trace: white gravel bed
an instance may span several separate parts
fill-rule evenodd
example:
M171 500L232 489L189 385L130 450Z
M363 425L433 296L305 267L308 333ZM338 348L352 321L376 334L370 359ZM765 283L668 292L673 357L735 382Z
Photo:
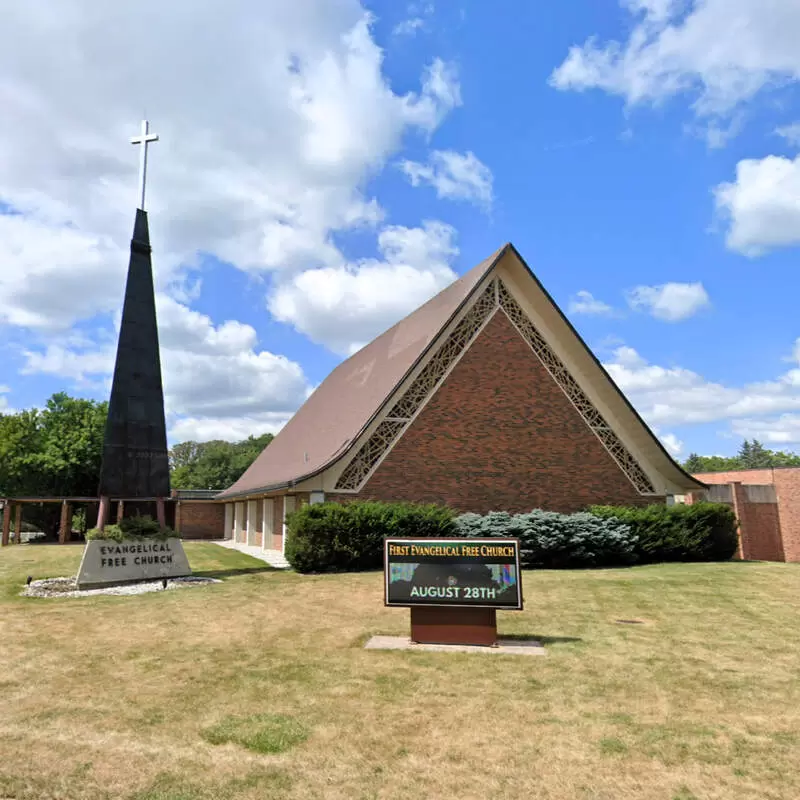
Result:
M45 598L60 597L85 597L99 595L133 595L165 590L161 580L151 581L101 588L78 590L76 586L76 576L36 580L27 585L20 594L24 596ZM186 588L222 582L218 579L189 576L167 579L166 590Z

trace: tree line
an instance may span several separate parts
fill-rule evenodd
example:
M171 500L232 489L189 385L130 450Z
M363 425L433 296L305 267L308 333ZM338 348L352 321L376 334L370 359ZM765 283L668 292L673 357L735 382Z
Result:
M29 409L0 416L0 497L96 496L99 478L107 403L71 397L62 392L53 394L42 409ZM188 441L175 444L169 452L172 488L177 489L226 489L238 479L273 438L271 433L234 442L219 440L204 442ZM767 449L756 439L744 441L736 455L731 457L690 455L682 466L690 473L769 467L800 466L800 455ZM57 524L58 506L54 505L46 510L31 506L25 513L31 522L40 517L46 529Z
M692 452L683 464L684 469L690 473L715 472L776 467L800 467L800 454L772 450L764 447L760 440L744 440L736 455L731 457L719 456L702 456Z
M42 409L31 409L0 415L0 497L96 497L98 488L108 403L72 397L62 392L51 396ZM169 452L172 489L225 489L238 479L273 438L272 433L235 442L219 440L204 442L189 441L175 444ZM30 505L25 507L24 517L32 527L52 533L57 529L60 509L56 503L42 506Z

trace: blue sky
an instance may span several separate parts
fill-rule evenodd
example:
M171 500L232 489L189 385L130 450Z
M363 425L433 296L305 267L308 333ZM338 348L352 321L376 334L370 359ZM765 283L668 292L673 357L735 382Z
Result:
M146 0L139 11L110 7L100 12L87 0L15 8L0 35L0 104L6 109L0 143L0 325L5 366L0 410L39 406L55 390L102 398L107 392L136 188L137 153L127 142L145 110L161 140L151 148L149 198L171 439L233 437L277 429L337 362L503 244L512 241L633 402L677 456L735 452L743 437L758 437L774 448L800 450L800 331L796 311L800 204L800 10L792 0L578 0L568 3L404 3L306 0L291 4L237 0L223 11L213 2L161 4Z

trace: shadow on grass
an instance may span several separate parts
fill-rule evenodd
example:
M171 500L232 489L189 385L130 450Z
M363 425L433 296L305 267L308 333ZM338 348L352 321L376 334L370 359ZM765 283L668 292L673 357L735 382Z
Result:
M540 635L533 633L527 634L499 634L498 638L503 640L514 641L536 641L543 645L552 644L583 642L583 639L576 637L567 637Z
M264 564L263 566L255 567L237 568L202 570L193 570L191 574L195 577L212 578L221 579L243 575L254 574L277 571L274 567Z

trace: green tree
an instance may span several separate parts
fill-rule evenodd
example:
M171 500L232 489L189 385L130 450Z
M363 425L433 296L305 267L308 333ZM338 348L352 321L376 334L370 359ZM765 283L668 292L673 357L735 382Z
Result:
M202 443L191 441L176 444L170 452L170 462L173 468L171 477L173 489L224 489L231 485L242 475L274 437L269 433L257 437L253 436L238 442L229 442L222 440L214 440Z

